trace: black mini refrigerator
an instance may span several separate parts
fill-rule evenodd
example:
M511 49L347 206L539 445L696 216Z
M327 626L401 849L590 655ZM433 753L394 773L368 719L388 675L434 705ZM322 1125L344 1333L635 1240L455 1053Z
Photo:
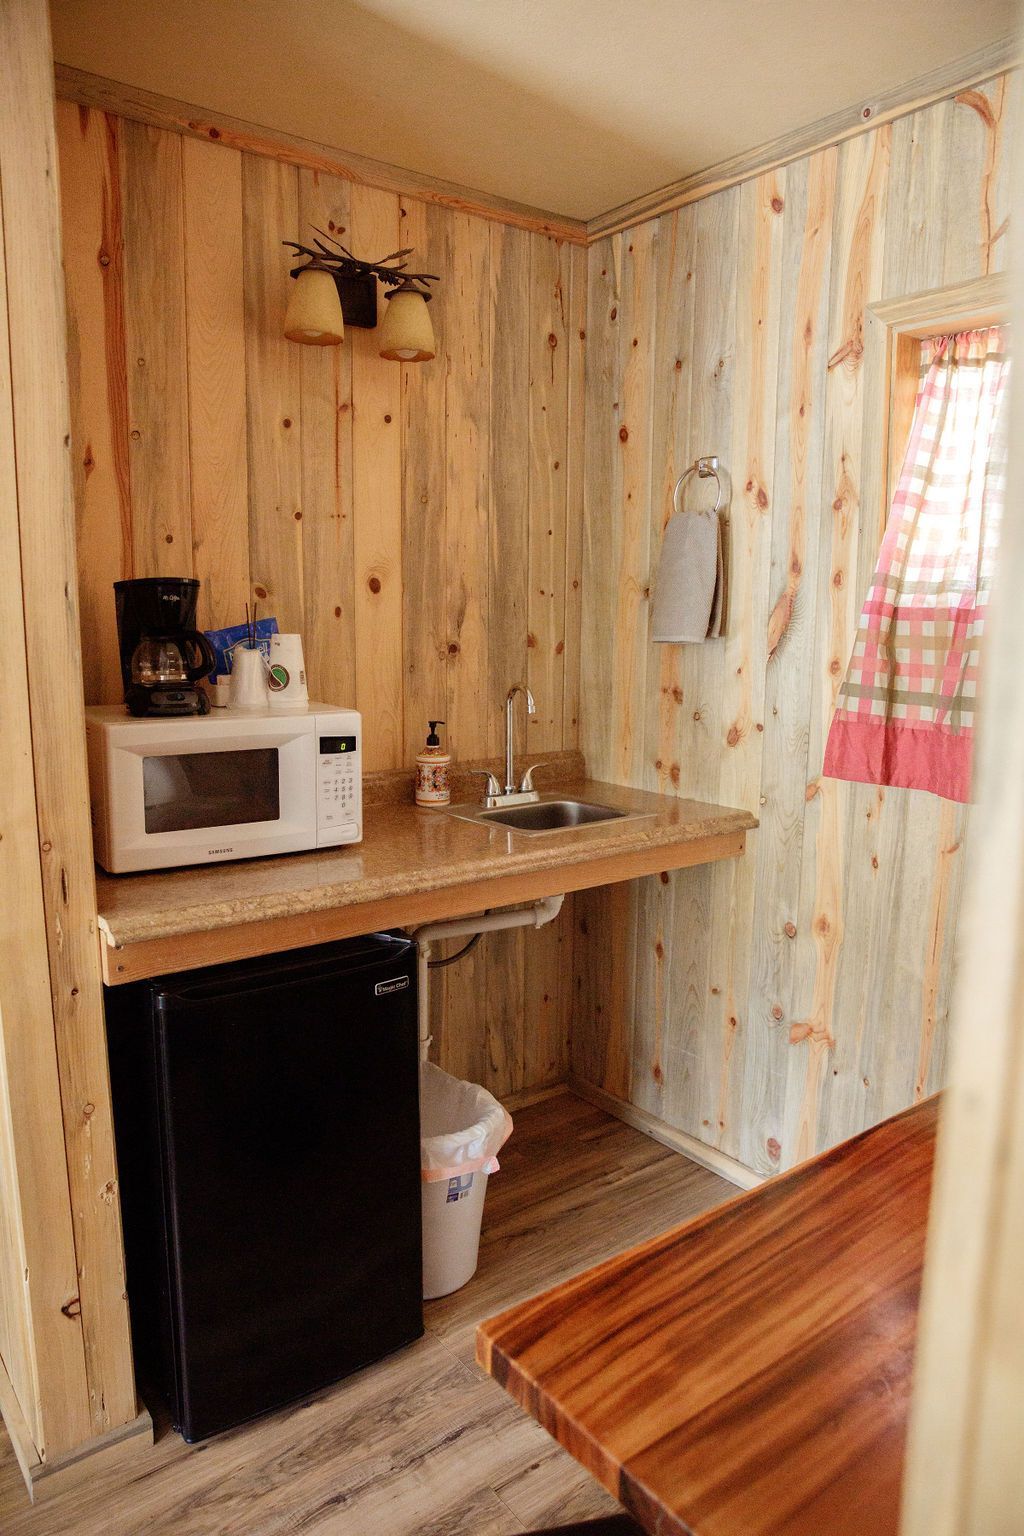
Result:
M175 1426L192 1442L331 1383L422 1335L418 1074L415 943L403 934L381 934L161 978L107 991L107 1017L130 1304L138 1358L167 1398Z

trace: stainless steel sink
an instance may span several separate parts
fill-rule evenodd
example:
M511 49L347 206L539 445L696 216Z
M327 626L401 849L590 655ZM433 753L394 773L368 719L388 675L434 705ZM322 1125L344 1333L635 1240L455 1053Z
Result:
M481 821L493 822L524 832L541 832L567 829L619 818L625 813L612 807L567 799L562 799L481 811L479 817Z
M486 809L482 807L460 806L453 808L450 813L458 818L488 824L495 824L519 832L533 834L568 830L624 818L632 819L637 815L610 806L554 796L546 796L532 803Z

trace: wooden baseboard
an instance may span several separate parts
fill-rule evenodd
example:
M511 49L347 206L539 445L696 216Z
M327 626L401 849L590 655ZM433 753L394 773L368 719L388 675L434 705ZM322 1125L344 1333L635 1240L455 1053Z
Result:
M151 1415L144 1407L135 1419L85 1443L63 1457L40 1464L30 1483L30 1495L35 1503L65 1492L104 1471L129 1462L153 1443L153 1425Z
M552 1084L524 1088L513 1093L501 1096L500 1102L511 1113L571 1091L564 1079Z
M759 1186L766 1179L737 1160L692 1136L676 1129L651 1114L616 1097L582 1079L571 1075L565 1080L543 1086L526 1088L502 1097L501 1102L511 1113L565 1093L571 1093L712 1171L744 1190Z
M630 1104L571 1074L566 1085L570 1091L620 1120L722 1177L743 1190L755 1188L765 1182L765 1178L730 1156L688 1134L678 1130L644 1110Z
M129 1461L138 1453L153 1443L153 1424L149 1413L144 1407L133 1421L118 1426L53 1460L41 1461L5 1366L0 1359L0 1411L32 1503L39 1503L94 1477L100 1471Z
M40 1467L41 1463L27 1422L16 1395L5 1362L0 1358L0 1413L12 1444L13 1449L31 1497L33 1477Z

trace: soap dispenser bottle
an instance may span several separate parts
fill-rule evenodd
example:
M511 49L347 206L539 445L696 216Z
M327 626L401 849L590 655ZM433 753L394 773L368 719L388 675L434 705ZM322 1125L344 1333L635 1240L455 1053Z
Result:
M425 746L416 758L416 773L415 800L417 805L426 806L448 805L450 801L449 771L451 760L450 754L442 747L437 732L437 726L445 724L443 720L429 721L429 731Z

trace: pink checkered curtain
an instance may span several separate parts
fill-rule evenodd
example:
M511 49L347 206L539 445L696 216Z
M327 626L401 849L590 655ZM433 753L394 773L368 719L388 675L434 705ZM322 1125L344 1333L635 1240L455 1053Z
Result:
M1006 328L995 327L924 341L919 389L908 449L827 741L823 773L830 777L927 791L960 802L969 800L980 648L1005 494L1009 363Z

